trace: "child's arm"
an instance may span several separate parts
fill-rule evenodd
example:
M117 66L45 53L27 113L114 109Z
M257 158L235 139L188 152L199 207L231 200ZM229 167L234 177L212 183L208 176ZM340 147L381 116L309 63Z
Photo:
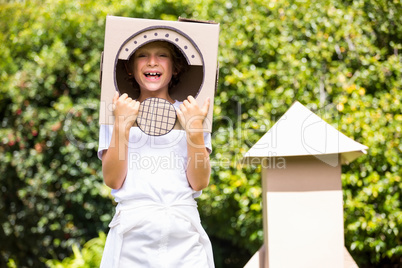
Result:
M105 184L113 189L120 189L126 177L128 160L127 160L129 133L131 127L135 121L138 114L139 102L131 99L125 94L119 97L118 93L116 91L113 101L115 107L114 111L115 119L113 131L110 145L108 149L102 156L102 170Z
M187 100L184 101L177 112L179 120L186 132L187 138L187 154L188 158L187 169L187 178L193 190L198 191L208 187L210 175L211 167L210 169L209 153L205 146L203 131L203 122L208 112L210 101L208 98L201 109L195 99L190 95Z

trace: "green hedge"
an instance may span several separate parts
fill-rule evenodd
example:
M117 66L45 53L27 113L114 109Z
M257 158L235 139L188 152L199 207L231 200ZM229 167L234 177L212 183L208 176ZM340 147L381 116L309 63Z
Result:
M346 245L360 267L392 267L400 263L402 256L401 236L402 220L400 196L402 167L401 121L402 43L402 7L400 1L372 0L343 1L339 0L305 1L241 1L206 0L188 1L159 0L137 1L33 1L0 1L0 174L0 253L0 266L35 267L45 266L44 260L62 260L71 255L73 245L80 245L106 231L113 212L109 191L102 183L101 164L96 155L98 133L99 83L99 60L103 45L105 18L107 14L156 19L175 19L179 16L216 21L221 24L219 56L220 70L219 84L215 99L212 160L213 164L211 184L198 201L204 226L214 242L218 267L239 267L260 247L262 240L261 191L259 167L240 167L238 160L278 119L297 99L349 137L370 147L368 154L343 167L342 183L344 188L345 234Z

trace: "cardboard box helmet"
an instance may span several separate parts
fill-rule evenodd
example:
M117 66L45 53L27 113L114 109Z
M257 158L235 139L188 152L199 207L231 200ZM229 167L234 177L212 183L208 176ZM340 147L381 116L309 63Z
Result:
M102 90L101 99L100 124L113 124L114 119L110 106L116 89L120 94L126 93L135 100L140 93L128 68L130 57L141 47L152 42L167 42L174 49L176 54L184 58L185 70L180 76L178 82L168 90L170 95L175 100L182 101L190 95L195 97L198 104L202 105L208 97L212 100L216 89L217 74L217 53L219 29L219 24L208 22L202 22L190 20L168 21L141 19L107 16L106 22L105 45L101 66L101 86ZM212 115L213 101L211 102L210 108L203 127L210 132L212 127Z

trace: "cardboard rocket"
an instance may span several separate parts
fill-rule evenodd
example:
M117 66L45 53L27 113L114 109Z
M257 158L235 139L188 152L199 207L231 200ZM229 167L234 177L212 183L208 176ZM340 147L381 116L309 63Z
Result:
M341 177L341 165L352 161L362 154L366 153L367 147L348 138L297 101L291 107L278 121L244 156L244 162L261 165L262 169L264 245L254 256L245 267L249 268L256 267L274 268L279 267L306 267L310 268L333 267L357 267L344 245L343 199Z
M179 84L174 87L170 95L174 99L181 101L190 95L194 96L201 107L208 97L213 100L217 82L217 60L219 27L217 23L182 19L178 21L169 21L129 18L113 16L107 16L106 24L104 50L101 63L101 91L100 124L113 124L114 120L112 109L112 100L115 92L126 93L135 100L139 95L139 91L134 90L129 81L127 71L124 64L137 49L143 45L155 41L165 41L174 44L184 56L189 66L188 70L181 78ZM212 121L213 101L211 101L209 111L204 123L204 128L211 133Z

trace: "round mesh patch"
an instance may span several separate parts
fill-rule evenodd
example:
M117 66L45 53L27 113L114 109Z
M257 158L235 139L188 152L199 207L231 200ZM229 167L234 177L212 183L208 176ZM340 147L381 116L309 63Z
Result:
M137 124L140 129L146 134L152 136L159 136L164 135L168 133L174 128L176 121L176 111L174 106L168 101L164 99L160 98L148 98L142 102L139 109L139 113L137 119Z

